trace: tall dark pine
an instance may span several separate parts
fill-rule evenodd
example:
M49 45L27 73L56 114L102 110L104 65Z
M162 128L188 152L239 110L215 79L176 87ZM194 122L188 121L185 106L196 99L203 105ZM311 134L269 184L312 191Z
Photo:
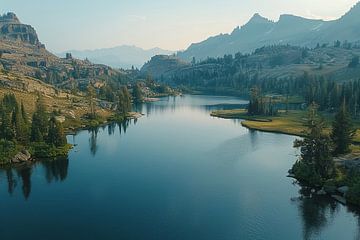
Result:
M334 155L345 154L350 152L350 147L355 131L354 131L351 117L346 107L345 100L344 102L340 108L338 113L336 114L335 119L333 123L333 127L331 135L331 138L334 144Z
M96 95L96 90L90 83L87 88L88 94L88 98L89 102L90 112L89 114L90 118L95 119L96 117L95 101Z
M261 108L262 108L261 98L260 93L260 91L258 87L253 87L250 91L250 100L248 108L248 114L251 115L260 115L262 112Z
M133 96L135 103L141 103L143 100L143 94L140 86L137 82L137 84L135 84L133 91Z
M296 140L294 144L295 147L300 148L301 155L297 163L294 165L293 170L295 170L295 175L302 175L301 180L308 181L314 183L314 181L308 179L319 179L316 181L320 181L329 179L334 176L335 170L334 163L332 158L331 149L331 142L328 136L324 132L324 128L325 124L324 120L317 115L317 105L313 103L309 109L309 115L308 120L306 125L308 129L307 136L302 140ZM297 167L299 171L296 170Z
M34 113L32 118L31 133L31 141L36 142L43 142L45 139L47 135L48 131L48 114L46 113L46 109L40 96L37 102L36 106L36 110Z
M15 135L12 126L11 121L11 117L9 112L4 108L2 108L1 115L0 134L0 138L3 139L10 141L14 140Z
M56 147L62 147L66 145L67 143L67 142L62 125L58 122L54 116L52 117L51 118L49 124L49 128L47 140L47 143Z
M129 92L128 91L127 87L124 86L120 89L118 97L118 111L119 115L124 116L129 112L130 112L132 108L131 103L131 96Z

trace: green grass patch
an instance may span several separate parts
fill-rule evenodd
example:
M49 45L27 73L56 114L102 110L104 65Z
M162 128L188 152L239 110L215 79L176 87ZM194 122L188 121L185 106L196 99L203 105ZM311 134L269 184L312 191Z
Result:
M250 129L268 132L281 133L292 135L300 136L304 136L306 133L306 128L304 125L306 122L307 115L307 111L295 110L290 111L286 112L282 111L276 116L248 116L246 109L234 109L232 110L224 110L212 111L211 116L223 118L228 119L243 119L242 125ZM331 133L330 132L333 119L333 114L325 113L321 113L325 120L326 126L325 132ZM355 145L360 145L360 121L356 120L358 121L354 121L354 127L357 129L354 137L353 141ZM353 149L360 153L360 146L352 146Z

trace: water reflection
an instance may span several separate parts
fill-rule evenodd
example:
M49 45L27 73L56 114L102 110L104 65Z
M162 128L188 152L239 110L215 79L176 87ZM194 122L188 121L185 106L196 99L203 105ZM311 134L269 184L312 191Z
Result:
M137 123L137 119L132 119L134 120L129 120L118 123L112 122L114 123L109 123L108 125L104 126L101 127L103 131L107 131L108 135L111 136L115 134L116 128L120 129L119 130L120 135L125 134L129 126L133 123L134 125ZM92 156L96 156L97 153L99 148L98 145L98 136L100 127L95 127L88 130L89 134L89 148L92 155ZM76 139L72 140L75 141L75 140Z
M25 166L20 168L19 168L16 170L22 181L22 191L25 198L26 199L28 199L30 195L31 191L31 174L32 168L29 166Z
M167 111L170 112L174 112L178 109L183 107L187 107L191 109L195 109L200 110L205 112L209 112L215 110L225 110L237 108L245 108L249 102L247 101L236 98L231 97L213 96L192 96L184 95L175 97L177 96L161 97L157 102L138 104L134 105L134 110L142 113L146 115L144 116L149 116L154 113L162 113Z
M68 174L69 162L68 158L57 158L59 159L52 160L40 161L33 164L26 164L12 168L0 169L0 179L6 179L7 183L7 190L9 195L13 195L21 183L21 192L25 199L27 199L30 197L32 188L32 174L34 169L40 167L44 167L44 174L45 178L48 183L60 181L64 181Z
M242 129L239 120L222 120L209 117L209 111L224 108L241 101L232 99L228 103L227 98L186 96L165 98L156 103L142 104L135 107L140 112L151 116L118 124L114 123L73 136L72 143L77 145L68 158L41 162L12 169L0 169L0 186L13 197L0 197L3 204L3 216L8 216L1 236L12 236L18 233L15 229L22 228L24 233L34 233L36 221L32 221L32 214L28 214L29 209L38 211L40 220L51 221L44 229L60 239L72 238L87 239L95 233L106 238L121 237L134 240L134 233L139 233L139 239L311 239L360 239L358 231L360 223L358 210L342 206L328 198L312 197L302 190L300 198L289 200L290 196L297 195L298 187L294 188L283 178L295 156L287 157L282 154L292 154L288 136L261 133ZM102 213L104 218L94 224L91 215ZM48 201L46 205L37 200L50 198L59 201ZM25 205L17 199L24 199L29 199ZM179 110L176 116L170 116L175 109ZM95 226L89 234L87 226ZM69 173L70 163L72 172L70 181ZM77 226L75 231L68 226ZM159 127L165 134L159 134ZM136 131L132 129L137 122ZM65 196L70 199L60 199ZM148 224L150 218L153 224ZM79 227L79 221L84 228Z
M56 181L63 181L67 178L69 165L69 161L68 158L63 158L55 161L46 161L42 162L42 166L44 167L45 172L45 176L48 183L50 183Z
M356 217L358 222L358 229L356 235L354 239L360 239L360 234L359 230L360 224L360 213L359 209L351 206L344 206L337 202L333 199L327 195L323 196L311 194L308 188L301 188L299 192L301 196L290 200L297 205L300 218L301 216L303 240L318 239L322 236L319 235L330 225L333 224L334 220L337 218L340 211L340 208L344 207Z
M96 155L98 148L97 144L97 140L99 128L93 128L89 130L89 136L90 134L89 141L89 146L91 154L94 156Z
M12 169L8 168L10 169L6 169L6 174L8 186L8 192L11 196L12 195L16 186L16 182L17 184L15 177L14 179L14 175Z

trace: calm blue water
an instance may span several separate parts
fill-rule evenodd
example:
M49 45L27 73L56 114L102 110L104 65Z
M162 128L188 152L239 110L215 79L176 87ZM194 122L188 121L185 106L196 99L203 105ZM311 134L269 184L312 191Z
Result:
M194 239L199 240L274 239L359 239L359 217L357 212L327 199L295 199L300 196L299 189L286 174L296 158L292 143L295 137L283 135L250 131L242 127L238 121L218 119L209 116L209 110L216 108L223 108L246 103L238 98L205 96L168 97L159 102L141 106L140 110L146 115L142 118L120 126L112 125L93 131L83 131L74 137L69 137L70 142L77 144L68 159L39 163L32 167L26 167L0 172L0 239L147 239L181 240Z

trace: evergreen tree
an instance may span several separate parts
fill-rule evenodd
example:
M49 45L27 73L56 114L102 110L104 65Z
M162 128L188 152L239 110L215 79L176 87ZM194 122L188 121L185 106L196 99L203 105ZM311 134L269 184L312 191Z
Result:
M32 119L31 132L31 141L36 142L43 142L46 138L48 131L48 115L47 115L45 106L41 97L39 95L39 97L36 104L36 110L33 115Z
M47 143L56 147L62 147L66 145L67 143L66 137L61 123L58 122L54 116L52 117L51 118L49 124L49 129L47 139Z
M355 131L354 131L352 122L351 117L346 107L345 100L337 114L336 113L335 119L333 123L333 130L332 128L331 138L334 144L334 155L345 154L350 152L350 147Z
M21 116L23 121L26 126L27 124L28 126L29 122L26 111L25 112L25 108L23 102L21 102Z
M118 112L121 116L125 116L128 112L130 112L132 108L131 103L131 97L129 92L127 88L128 87L122 86L119 92L118 99Z
M306 137L302 140L296 140L294 144L295 147L300 148L300 157L293 167L293 171L297 177L301 180L306 181L312 184L317 184L322 181L329 179L334 176L335 170L334 163L332 158L331 149L331 142L329 137L323 132L325 124L323 119L317 115L317 110L318 106L313 103L309 109L309 115L308 120L306 125L308 129L308 133Z
M88 94L88 98L89 102L90 112L89 114L90 118L94 119L96 118L95 101L94 99L96 98L96 91L94 87L90 84L89 84L87 88Z
M6 140L10 141L14 140L15 134L12 127L11 120L11 115L9 111L3 106L2 108L1 115L0 134L1 138Z
M136 84L135 85L133 91L133 96L135 103L141 103L143 100L143 94L139 83L138 83Z
M14 109L13 108L12 117L12 127L13 127L16 139L17 140L20 142L24 142L26 138L25 134L27 134L28 133L24 131L24 125L23 120L21 116L20 108L17 102Z

